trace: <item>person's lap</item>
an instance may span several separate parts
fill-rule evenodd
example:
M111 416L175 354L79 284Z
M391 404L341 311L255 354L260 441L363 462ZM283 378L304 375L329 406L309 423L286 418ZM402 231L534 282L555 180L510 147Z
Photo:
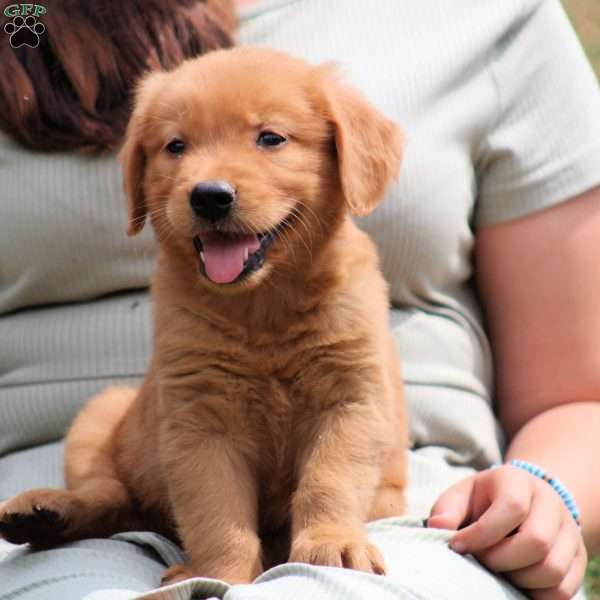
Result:
M378 600L473 599L500 600L524 598L519 592L487 571L473 559L453 553L446 544L452 532L424 528L420 517L401 517L374 522L368 525L369 537L381 550L386 560L387 574L383 577L347 570L296 564L281 565L264 573L253 584L232 586L213 580L197 579L179 583L156 591L163 571L169 566L184 560L181 550L169 541L153 533L121 534L107 540L85 540L47 551L32 552L23 547L14 550L0 562L0 600L122 600L136 598L159 600L183 600L212 597L227 600L281 600L285 599L340 600L369 599ZM60 464L60 444L52 444L0 460L0 474L21 473L12 483L6 478L0 485L0 500L29 487L61 486L60 474L51 472ZM442 489L469 473L469 469L450 467L431 452L410 452L411 488L408 494L409 515L427 516L428 507ZM46 467L29 470L27 477L17 468L33 462Z
M515 599L524 597L507 584L493 576L473 560L452 552L446 544L451 532L424 528L420 520L405 517L378 521L368 525L370 538L382 551L386 561L387 575L383 577L354 571L297 564L286 564L267 571L252 584L232 586L213 580L197 579L183 582L152 592L158 586L163 569L183 559L179 549L170 542L154 534L123 534L107 540L84 540L53 550L34 552L19 547L0 564L1 600L16 598L30 600L122 600L136 598L159 600L178 600L214 597L226 600L335 599L413 600L439 598Z

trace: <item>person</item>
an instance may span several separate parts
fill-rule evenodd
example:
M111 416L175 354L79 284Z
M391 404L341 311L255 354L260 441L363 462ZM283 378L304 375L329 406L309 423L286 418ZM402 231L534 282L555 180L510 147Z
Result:
M390 322L401 353L411 424L410 476L407 515L368 524L370 536L386 556L387 576L287 563L264 573L252 586L233 586L210 580L190 580L143 596L163 599L213 596L226 599L371 598L375 600L427 598L530 598L545 600L579 597L587 557L600 551L598 453L600 449L597 354L600 317L595 301L600 293L595 264L600 248L600 90L558 0L508 0L502 3L378 0L245 0L238 34L242 44L271 46L315 62L337 61L345 78L405 129L406 149L399 179L380 208L359 223L377 242L391 294ZM147 365L150 329L146 291L132 291L147 284L152 249L148 237L137 246L117 238L118 171L113 156L97 158L27 152L7 137L2 145L3 190L10 202L2 203L0 322L2 373L0 377L0 498L34 486L59 485L60 436L76 409L92 392L113 381L137 381ZM0 565L3 600L20 593L22 598L132 598L155 587L164 568L181 560L180 549L151 532L140 532L103 540L87 540L45 552L13 551Z

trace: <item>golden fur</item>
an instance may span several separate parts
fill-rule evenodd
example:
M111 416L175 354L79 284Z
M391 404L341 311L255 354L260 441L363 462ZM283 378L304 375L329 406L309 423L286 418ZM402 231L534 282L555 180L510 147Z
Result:
M215 52L187 62L170 72L150 74L140 85L122 153L132 235L138 232L149 215L160 246L153 286L155 333L152 364L140 389L112 388L92 399L76 419L66 440L66 491L38 490L17 496L2 508L0 530L6 538L44 546L79 537L107 535L122 529L148 527L179 536L190 564L168 571L166 582L192 575L220 578L230 582L250 582L267 566L285 559L383 573L381 553L366 540L364 521L403 512L407 427L398 362L388 328L388 296L373 243L352 223L349 214L366 214L374 208L398 170L401 153L400 131L356 93L338 81L331 66L316 67L271 50L235 49ZM225 226L231 232L263 232L282 224L261 268L240 281L222 285L199 273L199 256L191 240L204 226L190 211L189 196L194 184L209 180L231 181L237 193L235 209ZM279 148L257 148L257 135L264 130L277 132L289 140ZM173 137L185 139L186 151L177 157L164 150Z

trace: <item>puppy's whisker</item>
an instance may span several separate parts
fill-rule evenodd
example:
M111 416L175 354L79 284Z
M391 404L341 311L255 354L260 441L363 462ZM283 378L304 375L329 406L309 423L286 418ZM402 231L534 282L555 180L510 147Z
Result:
M293 261L296 262L296 256L294 246L289 237L288 232L285 227L277 229L276 236L278 240L286 249L292 253L293 257ZM288 224L286 218L281 222L287 226Z
M169 241L170 239L175 233L174 229L171 227L166 214L166 205L162 205L149 211L144 215L142 215L131 220L131 223L136 224L143 221L147 218L152 220L156 237L164 241ZM155 196L151 198L154 200L161 198L161 196Z
M307 249L312 262L313 256L313 250L314 244L313 231L309 224L305 221L311 217L300 212L299 208L295 206L292 213L295 218L302 226L307 233L308 239L309 244L307 245L299 231L295 230L292 223L291 228L295 231L302 241Z
M145 214L134 218L129 221L129 224L134 226L144 222L148 218L154 217L156 224L155 228L156 232L155 235L158 240L159 234L158 232L162 224L159 219L166 211L166 206L160 206L149 211ZM139 242L132 246L138 258L153 260L156 254L156 245L146 245L142 246Z
M306 250L311 261L312 261L312 248L307 244L302 235L300 231L295 228L293 223L288 216L283 222L284 222L287 227L283 229L287 229L296 234L299 239L306 249ZM290 216L295 219L293 210ZM289 243L289 248L293 248L293 244ZM297 258L294 254L294 260Z
M322 221L314 210L314 209L310 207L307 203L298 198L299 199L295 199L296 203L300 205L304 209L312 216L311 221L312 219L319 228L321 237L323 237L324 234ZM306 217L309 218L309 216L307 213Z
M134 218L129 221L133 223L143 222L146 218L158 216L162 214L166 214L166 206L161 206L151 210L144 214Z
M303 215L299 207L295 205L290 212L290 216L294 217L296 220L302 224L306 231L308 236L312 239L312 233L303 218Z
M322 219L317 216L312 216L309 214L303 214L303 218L304 218L309 228L317 240L323 240L330 236L324 229Z
M296 198L296 203L313 216L315 220L320 226L322 224L318 215L315 211L309 204L302 200L303 199L298 198L297 200Z
M305 221L302 214L297 206L294 206L291 213L295 218L304 228L307 234L309 239L311 258L312 260L313 239L312 231Z
M130 223L137 224L143 222L144 222L145 219L155 213L149 213L147 214L146 214L130 219Z
M312 262L312 253L311 249L304 239L301 233L290 223L288 223L288 226L289 232L296 234L296 235L304 247ZM290 248L294 247L290 243ZM294 259L296 258L294 255Z

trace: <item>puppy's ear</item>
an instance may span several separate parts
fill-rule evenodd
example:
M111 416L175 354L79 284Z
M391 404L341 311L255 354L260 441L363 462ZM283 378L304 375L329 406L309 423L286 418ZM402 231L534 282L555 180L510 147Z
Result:
M143 78L138 85L135 96L134 109L127 127L123 144L119 157L122 165L124 189L127 200L128 216L128 225L127 234L132 236L138 234L142 229L145 222L147 211L143 181L146 163L146 158L142 140L146 118L147 108L159 84L158 80L163 76L163 72L153 72Z
M131 236L138 234L144 226L147 211L144 194L143 181L146 159L140 139L140 126L134 122L133 116L129 123L120 156L123 172L125 193L127 201L128 215L128 223L127 234Z
M353 215L364 215L370 213L381 199L393 179L397 176L402 156L403 139L400 128L374 108L359 92L341 83L336 79L331 67L326 67L328 76L325 84L328 116L334 127L334 138L337 154L340 181L347 204Z

